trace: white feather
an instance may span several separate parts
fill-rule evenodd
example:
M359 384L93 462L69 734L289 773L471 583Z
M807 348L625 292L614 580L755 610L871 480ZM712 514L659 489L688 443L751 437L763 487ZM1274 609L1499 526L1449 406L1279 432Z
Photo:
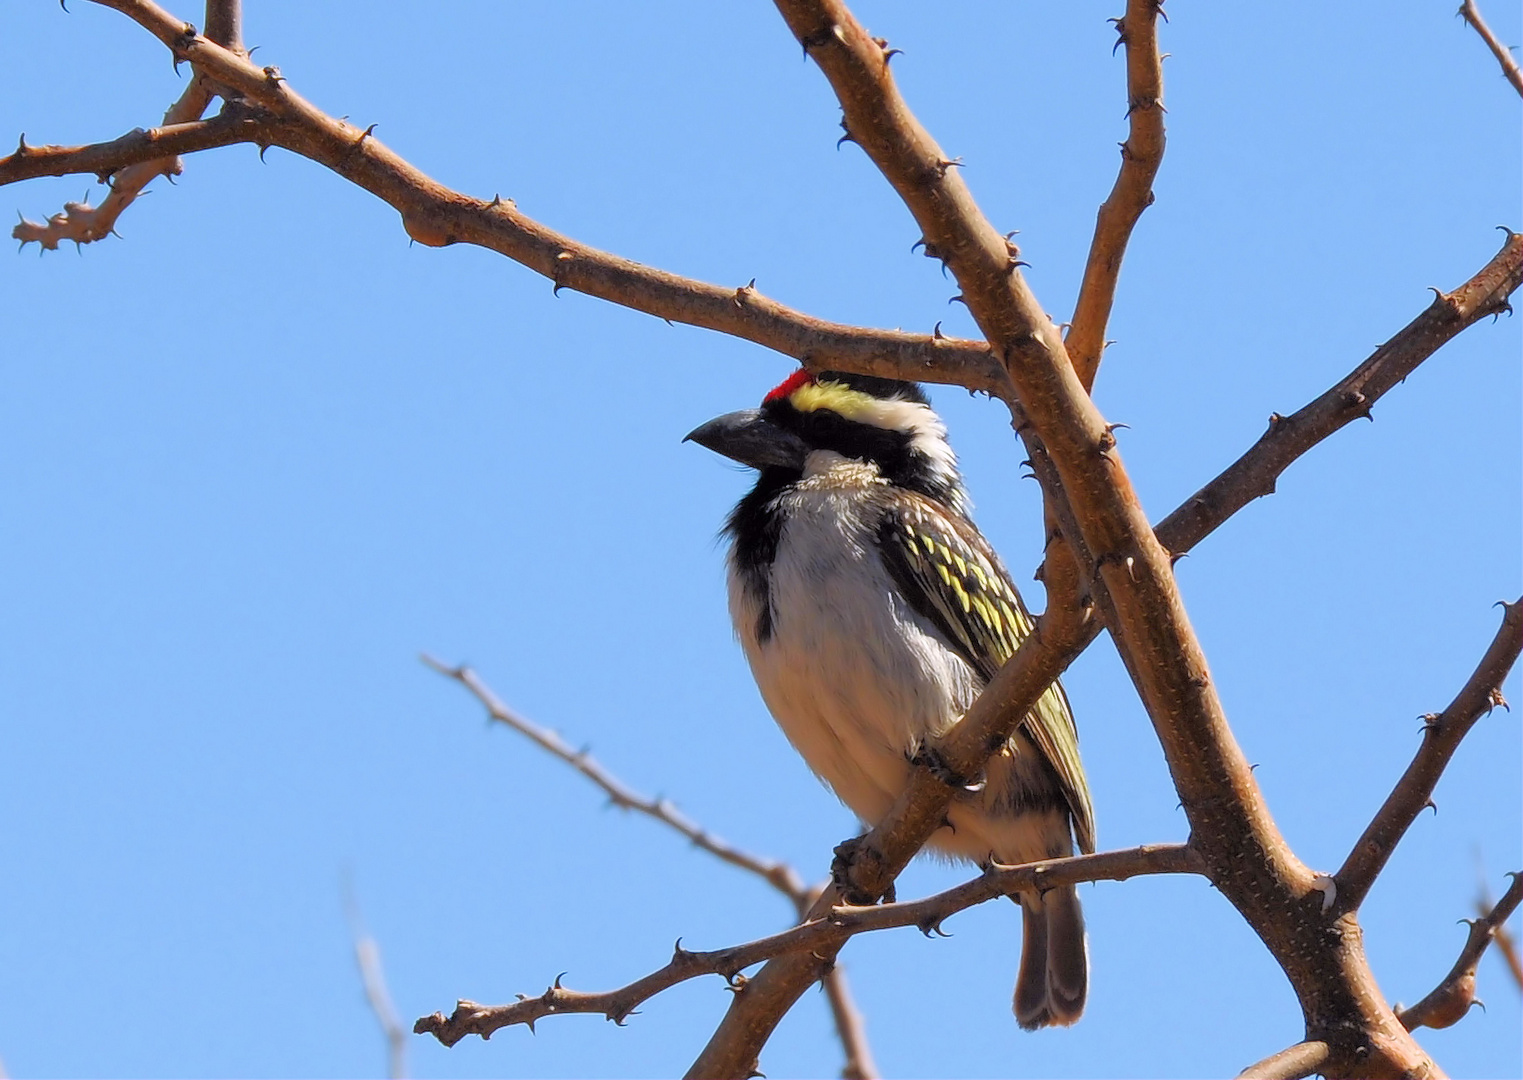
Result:
M930 737L942 733L964 713L983 686L976 673L903 598L884 565L876 545L877 526L896 495L874 466L822 450L809 455L803 480L779 497L783 523L769 581L773 632L765 643L757 638L759 600L732 564L729 576L730 612L762 696L784 733L811 768L868 825L880 820L907 782L910 755ZM987 785L960 798L948 812L953 828L939 830L931 844L947 853L973 860L1027 861L1070 852L1068 822L1062 811L1021 814L996 811L996 802L1011 786L1048 786L1035 748L1020 739L991 762Z

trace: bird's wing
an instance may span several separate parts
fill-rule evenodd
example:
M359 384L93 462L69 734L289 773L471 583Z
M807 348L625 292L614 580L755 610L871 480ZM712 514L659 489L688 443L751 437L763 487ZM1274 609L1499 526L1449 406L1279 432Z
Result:
M1033 621L996 554L972 523L947 513L930 500L916 495L908 505L890 511L879 530L878 541L887 569L912 607L936 626L947 642L987 683L1032 630ZM1060 684L1055 682L1044 692L1023 722L1023 729L1055 772L1073 815L1076 838L1083 853L1094 851L1093 808L1079 754L1077 732L1069 703Z

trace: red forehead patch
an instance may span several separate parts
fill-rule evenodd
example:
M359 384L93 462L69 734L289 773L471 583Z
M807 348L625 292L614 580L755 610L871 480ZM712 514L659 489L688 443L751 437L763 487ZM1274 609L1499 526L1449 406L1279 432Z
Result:
M814 382L814 376L806 369L800 368L767 394L764 399L764 404L790 397L800 387Z

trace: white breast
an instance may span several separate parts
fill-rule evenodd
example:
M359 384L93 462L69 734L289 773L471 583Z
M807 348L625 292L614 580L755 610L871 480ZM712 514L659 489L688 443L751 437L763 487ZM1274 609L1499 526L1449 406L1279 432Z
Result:
M875 534L890 490L874 468L822 450L811 455L804 480L782 498L785 517L771 576L772 637L764 644L756 638L758 604L732 567L729 579L730 611L764 700L790 741L810 766L862 820L873 823L886 812L908 776L908 758L928 735L939 733L960 717L976 695L980 683L969 665L940 642L932 627L901 598L876 549Z

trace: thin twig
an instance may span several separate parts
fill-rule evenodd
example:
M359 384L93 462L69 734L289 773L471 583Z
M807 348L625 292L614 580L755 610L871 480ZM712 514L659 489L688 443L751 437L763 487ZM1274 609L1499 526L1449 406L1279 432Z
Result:
M1162 12L1162 0L1127 0L1125 15L1115 21L1120 46L1125 48L1127 75L1129 136L1121 146L1122 164L1113 189L1098 211L1096 226L1065 345L1077 375L1087 390L1091 389L1106 345L1105 336L1125 250L1137 221L1154 199L1152 185L1161 164L1165 148L1162 66L1157 34L1157 21Z
M1523 875L1513 871L1511 885L1491 911L1474 920L1466 920L1470 927L1466 942L1455 964L1436 988L1410 1009L1398 1009L1398 1018L1409 1031L1421 1026L1444 1028L1458 1022L1478 1000L1475 995L1475 976L1479 961L1501 928L1523 900Z
M786 896L802 914L815 896L794 869L784 863L760 858L724 842L681 813L666 799L642 795L625 784L592 758L587 749L575 750L554 731L533 723L508 706L467 666L450 666L425 653L421 658L426 666L462 684L477 698L492 719L517 731L551 754L569 765L605 792L614 806L640 813L680 833L694 845L725 862L758 876Z
M1326 392L1290 416L1271 415L1268 430L1247 452L1157 525L1155 531L1161 543L1175 554L1183 553L1252 500L1275 492L1277 478L1307 450L1357 418L1370 416L1374 403L1460 332L1484 318L1510 312L1509 297L1523 282L1523 236L1509 231L1499 252L1474 276L1450 293L1437 292L1430 306Z
M1243 1070L1237 1080L1297 1080L1317 1074L1330 1056L1330 1049L1327 1043L1319 1041L1306 1041L1287 1048Z
M475 671L466 666L450 666L425 653L421 658L428 667L460 683L476 697L492 719L515 730L578 771L607 794L611 802L622 809L637 811L673 829L698 847L729 864L752 873L786 896L802 919L821 891L807 887L793 867L779 861L762 859L722 841L684 815L665 799L642 796L593 759L586 748L574 751L555 731L534 724L505 704ZM869 1080L878 1075L861 1019L850 994L842 967L836 966L821 977L846 1057L843 1074Z
M822 982L824 987L838 1034L846 1051L846 1058L840 1074L843 1080L872 1080L882 1075L876 1065L866 1033L865 1023L852 995L842 966L836 964Z
M1457 14L1477 32L1499 63L1505 76L1519 94L1523 96L1523 72L1507 47L1501 44L1487 25L1473 0L1464 0Z
M108 142L75 146L48 145L30 146L22 140L13 154L0 159L0 185L36 178L86 173L106 178L125 167L239 143L269 143L266 132L275 119L266 114L226 108L215 117L143 130L139 128Z
M1350 852L1335 878L1337 894L1331 902L1338 913L1357 910L1409 826L1431 801L1432 793L1455 751L1475 723L1498 705L1506 705L1499 689L1523 648L1523 600L1504 604L1503 622L1474 672L1447 708L1441 713L1423 716L1422 740L1415 757Z
M354 943L355 955L367 1001L384 1034L388 1049L388 1076L393 1080L400 1080L407 1076L406 1054L407 1046L407 1033L393 1004L386 982L378 944L365 928L351 884L346 880L344 884L344 906Z
M1501 957L1515 987L1523 991L1523 963L1520 959L1516 941L1506 925L1499 923L1493 927L1493 937L1496 950ZM1486 917L1495 908L1488 891L1484 891L1476 906L1477 916Z
M449 1018L438 1012L415 1022L414 1032L432 1034L447 1046L471 1034L487 1037L507 1025L532 1024L547 1016L569 1013L599 1013L621 1026L636 1007L659 992L688 979L710 974L720 974L738 989L751 985L739 975L748 966L785 954L837 951L846 940L860 933L914 926L929 935L935 933L946 919L966 908L1014 893L1100 880L1121 880L1145 874L1202 873L1203 865L1186 844L1148 846L1008 867L992 867L977 878L919 901L863 907L838 906L827 910L822 916L754 942L706 952L692 952L678 945L667 965L618 990L596 993L569 990L557 982L537 997L522 996L514 1005L488 1006L462 1000Z

